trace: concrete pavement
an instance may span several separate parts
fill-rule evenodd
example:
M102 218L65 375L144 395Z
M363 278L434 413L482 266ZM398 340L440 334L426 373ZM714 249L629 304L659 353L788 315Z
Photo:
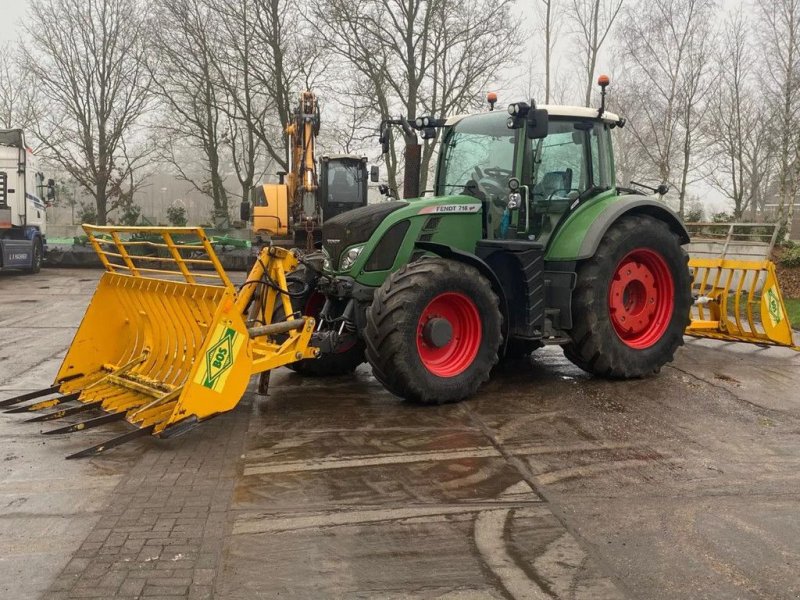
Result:
M17 598L475 598L793 598L800 595L800 501L800 355L789 351L690 339L672 364L655 378L617 383L591 378L566 361L558 348L544 349L530 359L504 364L475 398L457 405L427 408L407 404L386 393L363 365L352 378L304 379L284 369L274 374L268 399L249 394L236 410L170 442L142 439L88 461L63 461L65 455L124 431L121 426L58 438L37 435L44 426L20 424L20 415L0 414L0 557L0 597ZM90 270L47 270L36 276L0 274L0 398L49 385L100 274Z

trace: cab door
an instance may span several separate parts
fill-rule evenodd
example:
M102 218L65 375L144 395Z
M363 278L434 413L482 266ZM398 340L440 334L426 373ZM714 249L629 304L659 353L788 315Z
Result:
M527 238L546 243L565 213L611 185L608 160L607 125L596 119L586 119L551 117L549 121L548 134L545 138L528 140L523 169L523 182L527 189L525 224Z

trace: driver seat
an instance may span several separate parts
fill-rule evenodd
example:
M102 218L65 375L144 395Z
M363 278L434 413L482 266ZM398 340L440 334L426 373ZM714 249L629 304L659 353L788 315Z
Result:
M572 187L572 180L573 172L571 168L568 168L563 171L553 171L545 173L540 181L535 185L534 190L535 206L534 210L537 212L550 212L554 210L561 213L561 203L555 202L551 199L551 195L555 192L562 192L558 196L559 201L567 198L569 191Z
M541 180L536 186L537 190L545 199L549 198L552 193L561 189L566 194L571 187L572 169L567 169L563 171L553 171L545 173Z

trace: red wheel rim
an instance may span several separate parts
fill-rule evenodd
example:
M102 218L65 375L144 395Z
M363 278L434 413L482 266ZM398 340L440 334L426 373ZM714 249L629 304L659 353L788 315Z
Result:
M316 319L324 306L326 298L323 294L317 291L313 291L307 299L304 311L304 315L313 317Z
M422 364L433 374L440 377L454 377L466 370L473 362L479 350L482 338L482 326L479 312L474 302L462 293L448 292L435 296L422 312L417 327L417 349ZM438 347L427 340L424 335L425 326L433 319L444 319L449 325L452 333L449 341Z
M610 318L616 333L623 343L634 349L645 349L659 341L666 331L671 320L674 308L674 284L672 274L667 263L661 254L646 248L638 248L628 253L619 263L614 273L609 290L609 301Z
M303 315L318 319L326 301L325 295L317 291L313 291L307 299ZM349 342L341 343L336 346L334 354L341 354L351 349L356 343L354 336Z

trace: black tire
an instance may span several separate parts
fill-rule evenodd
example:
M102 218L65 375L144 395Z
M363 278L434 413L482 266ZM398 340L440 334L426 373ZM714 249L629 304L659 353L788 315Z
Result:
M359 340L339 353L321 353L318 358L299 361L286 366L299 374L310 376L334 376L352 373L359 365L365 362L363 341ZM300 264L297 269L287 276L287 283L289 290L305 290L301 297L291 297L292 307L295 311L307 316L317 317L322 306L317 302L312 302L314 294L318 294L315 289L314 280L308 283L306 275L306 267ZM273 322L284 320L283 310L282 306L278 305L273 316Z
M376 378L393 394L415 402L434 404L459 401L475 393L480 385L488 380L491 369L498 361L498 352L502 338L499 302L488 281L477 269L459 262L437 258L430 258L408 264L391 275L376 292L372 303L367 311L367 325L365 330L366 356ZM432 333L434 325L450 329L450 333Z
M43 245L41 239L37 237L33 245L32 267L25 269L25 273L30 274L35 274L40 272L42 265L44 256L43 251Z
M662 221L643 215L623 217L607 231L594 256L580 265L572 305L573 328L570 332L571 342L564 346L565 357L585 371L608 378L635 378L657 373L663 365L673 360L674 353L683 342L684 331L690 321L691 283L687 255L677 238Z

